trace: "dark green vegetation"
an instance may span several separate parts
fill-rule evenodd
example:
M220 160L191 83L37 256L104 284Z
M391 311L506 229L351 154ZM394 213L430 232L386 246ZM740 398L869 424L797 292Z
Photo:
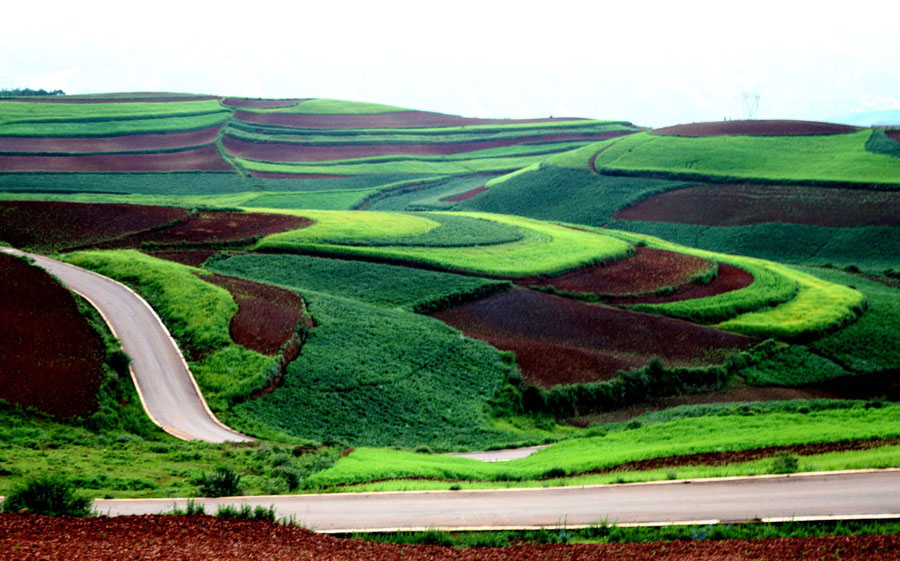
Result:
M38 89L24 88L5 88L0 91L0 97L21 97L65 95L63 90L59 89L48 91L42 88Z
M27 479L23 484L13 490L0 506L0 512L19 512L24 510L30 513L54 516L87 516L91 514L91 498L78 492L72 482L59 475L48 475L39 477Z
M900 532L900 523L890 520L881 521L791 522L670 526L658 527L624 527L611 524L606 524L584 528L569 528L564 525L537 530L482 532L450 532L438 530L419 532L373 533L356 533L346 537L397 544L442 545L450 547L503 547L525 544L580 543L616 543L739 539L744 540L772 538L814 537L834 535L853 535L892 534Z

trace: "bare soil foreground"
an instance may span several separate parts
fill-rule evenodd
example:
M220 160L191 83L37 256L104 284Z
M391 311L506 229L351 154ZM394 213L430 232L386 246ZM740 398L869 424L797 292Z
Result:
M14 561L145 560L232 560L279 561L312 560L321 561L356 560L503 561L538 559L549 561L566 560L617 560L650 559L662 561L745 561L749 559L784 560L839 559L846 561L893 561L900 557L900 535L838 536L811 538L776 538L753 540L689 541L577 545L523 545L500 548L480 548L460 549L438 546L406 546L332 537L292 526L200 516L135 516L84 518L76 519L10 514L0 515L0 557Z
M847 125L810 121L786 120L733 120L685 124L655 129L651 133L661 135L696 136L747 135L753 136L788 135L815 135L849 133L860 129Z
M704 365L721 360L735 350L751 345L755 340L683 321L653 315L631 312L518 288L511 290L433 314L438 319L458 329L468 336L484 340L498 348L515 352L526 381L547 387L557 385L608 379L619 370L636 368L647 364L656 355L669 365Z
M59 417L89 416L97 410L97 394L105 376L102 366L106 357L105 343L81 315L71 294L42 269L28 264L17 257L0 252L0 398L27 407L33 407Z
M102 154L63 156L4 156L0 161L0 171L9 172L24 172L37 171L60 172L148 172L185 171L235 171L224 159L214 144L200 148L166 153Z
M709 225L714 226L737 226L766 223L787 223L834 227L881 226L900 226L900 192L792 186L734 185L700 185L682 189L665 192L637 203L616 213L615 219Z
M100 137L0 137L0 151L5 152L40 153L73 153L118 152L175 149L209 144L215 141L220 127L211 127L194 131L152 134L137 134Z
M235 111L234 118L242 122L299 128L321 128L334 129L357 128L390 128L445 127L500 124L504 125L571 121L584 120L576 118L552 118L515 120L511 119L486 119L472 118L422 111L404 111L374 114L302 114L280 113L254 113L242 111Z
M539 143L560 142L574 140L595 141L622 136L627 133L618 131L596 135L574 134L549 134L496 140L465 142L416 143L343 144L330 144L322 145L282 142L251 142L229 136L223 137L223 145L230 155L251 159L276 162L327 161L399 155L436 156L457 154L527 143Z

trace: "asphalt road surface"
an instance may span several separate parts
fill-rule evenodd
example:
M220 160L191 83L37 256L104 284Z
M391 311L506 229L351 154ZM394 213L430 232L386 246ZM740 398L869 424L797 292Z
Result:
M290 517L307 528L327 532L414 530L433 528L453 530L471 529L576 527L606 522L622 524L705 523L755 520L857 518L892 516L900 517L900 473L899 469L850 472L675 481L653 483L536 489L386 493L363 493L198 499L212 515L222 504L275 506L277 517ZM95 508L102 514L116 515L157 513L171 510L175 504L184 507L186 499L95 500Z
M217 420L206 404L176 344L152 308L141 298L125 286L106 277L53 259L0 247L3 252L29 256L40 266L55 276L70 289L88 300L102 315L122 344L123 349L131 358L132 375L145 409L152 420L167 432L181 439L213 442L254 440L252 438L232 430Z

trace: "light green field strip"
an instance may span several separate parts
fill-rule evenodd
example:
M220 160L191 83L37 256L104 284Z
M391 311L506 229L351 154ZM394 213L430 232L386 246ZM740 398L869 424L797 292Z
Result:
M350 101L321 98L314 98L290 106L274 108L240 108L241 111L259 113L280 113L303 114L376 114L413 111L410 109L375 103Z
M602 229L593 229L636 243L642 240L650 247L689 254L733 265L754 274L754 282L744 288L710 297L662 304L633 306L635 309L697 320L716 318L723 319L722 314L732 317L717 326L752 336L790 338L817 336L853 321L865 306L865 296L854 289L826 281L784 265L759 259L729 255L686 247L649 236Z
M426 218L430 215L443 213L402 214L367 212L316 212L302 211L302 215L314 219L317 223L307 228L268 236L259 242L254 248L270 251L311 251L412 261L439 267L492 275L513 277L560 272L599 262L621 258L633 251L631 244L620 239L571 229L540 221L511 216L482 213L453 213L454 216L467 216L501 223L519 228L526 236L520 241L504 244L464 247L413 247L405 246L365 247L334 244L335 236L342 236L349 242L358 237L396 237L402 235L415 235L415 228L437 223Z
M543 160L544 155L527 156L500 158L487 158L457 161L448 160L428 161L403 158L395 161L351 164L323 164L319 162L303 163L272 163L236 158L241 166L249 171L273 173L282 173L302 175L316 174L335 175L382 175L405 174L436 175L454 175L480 172L503 171L517 169Z
M55 121L74 121L163 117L222 112L230 114L217 100L204 100L202 101L153 102L71 104L59 103L21 102L0 102L0 123Z
M864 147L873 131L863 130L853 133L817 136L787 136L765 137L737 136L702 137L692 138L641 133L622 138L596 159L597 168L638 172L656 172L716 177L779 181L814 181L862 183L900 184L900 159L869 152Z
M900 436L900 407L893 405L879 409L866 409L860 404L855 408L813 411L806 413L770 413L747 416L710 416L682 419L614 432L601 436L569 439L555 444L527 458L505 462L486 463L466 458L428 455L389 449L358 448L331 468L313 475L308 483L322 487L408 477L453 480L537 480L555 474L578 474L635 461L690 454L849 440Z
M126 119L114 120L45 122L0 124L0 136L55 137L76 137L111 136L133 134L190 131L222 125L231 117L226 111L188 116Z

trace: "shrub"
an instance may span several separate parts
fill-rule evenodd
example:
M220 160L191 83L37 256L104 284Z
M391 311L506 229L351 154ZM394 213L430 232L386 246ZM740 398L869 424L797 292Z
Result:
M227 518L236 518L257 521L266 521L275 522L275 509L274 505L267 508L260 505L253 507L247 504L242 504L240 508L230 505L224 505L220 506L216 513L216 517Z
M28 480L20 487L14 490L0 506L3 512L18 512L24 510L34 514L40 514L54 516L91 516L91 499L77 493L74 485L63 476L56 474L42 476Z
M200 495L207 497L219 497L239 495L242 491L241 479L241 475L237 473L228 467L220 467L211 473L204 473L200 478L198 482Z
M774 460L770 472L776 474L796 473L799 468L799 458L789 453L785 452L778 455Z

